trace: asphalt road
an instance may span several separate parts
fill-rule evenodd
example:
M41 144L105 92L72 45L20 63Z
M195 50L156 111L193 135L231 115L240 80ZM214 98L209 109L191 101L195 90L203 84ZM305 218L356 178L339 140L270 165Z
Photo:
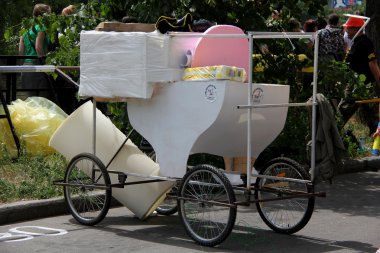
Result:
M0 226L0 253L47 252L51 253L60 252L105 252L109 253L132 252L182 252L257 252L264 253L280 252L305 253L338 252L342 253L365 252L375 253L380 247L380 172L365 172L341 175L335 178L332 185L324 183L317 186L317 191L327 191L327 198L317 198L316 205L313 215L307 226L297 233L289 236L272 232L264 223L259 216L254 205L248 208L239 207L234 230L224 243L214 248L202 247L193 242L186 234L178 216L154 216L145 221L141 221L136 218L124 207L111 209L106 218L99 225L92 227L86 227L78 224L70 215L66 215L22 222Z

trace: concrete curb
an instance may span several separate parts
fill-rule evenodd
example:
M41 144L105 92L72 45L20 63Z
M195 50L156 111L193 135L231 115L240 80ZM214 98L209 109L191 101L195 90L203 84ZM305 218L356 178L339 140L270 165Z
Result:
M372 171L376 171L380 169L380 157L375 156L377 157L367 157L359 159L346 159L342 160L343 166L342 170L344 175L345 174L359 172Z
M21 201L8 204L0 205L0 225L3 225L12 223L26 220L30 220L47 217L61 215L68 213L63 197L42 200Z
M69 214L65 201L63 197L60 197L43 200L21 201L8 204L0 205L0 225L4 225L22 221L32 220L36 219L49 217L62 215ZM112 198L110 207L118 207L122 205L119 202L113 198Z

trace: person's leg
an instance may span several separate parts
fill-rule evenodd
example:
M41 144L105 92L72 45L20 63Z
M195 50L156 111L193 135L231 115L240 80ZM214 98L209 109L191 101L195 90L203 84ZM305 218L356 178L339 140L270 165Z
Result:
M367 125L369 129L369 134L372 134L376 132L379 120L379 118L378 105L373 103L374 104L364 104L359 107L358 114L360 121Z
M342 119L342 121L338 127L341 130L348 121L355 113L358 109L358 104L356 104L353 100L349 100L342 98L338 105L338 111Z

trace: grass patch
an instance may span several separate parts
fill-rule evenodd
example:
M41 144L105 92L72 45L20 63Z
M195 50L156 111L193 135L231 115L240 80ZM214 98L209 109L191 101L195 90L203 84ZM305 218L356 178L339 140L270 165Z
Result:
M63 195L62 187L52 185L53 180L63 179L67 163L64 157L58 154L54 154L47 156L35 156L31 157L26 155L22 155L16 160L11 159L5 155L0 156L0 173L1 177L0 182L0 203L8 203L21 200L46 199Z

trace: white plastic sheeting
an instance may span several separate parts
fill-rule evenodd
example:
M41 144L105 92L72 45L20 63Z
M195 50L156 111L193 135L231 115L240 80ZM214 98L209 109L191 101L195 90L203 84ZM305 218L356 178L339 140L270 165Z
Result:
M193 47L198 38L175 38L155 32L150 33L140 32L110 32L86 31L81 33L80 64L80 82L79 95L110 98L121 97L144 98L151 98L154 87L153 83L180 81L182 76L183 70L182 66L186 63L186 52Z

